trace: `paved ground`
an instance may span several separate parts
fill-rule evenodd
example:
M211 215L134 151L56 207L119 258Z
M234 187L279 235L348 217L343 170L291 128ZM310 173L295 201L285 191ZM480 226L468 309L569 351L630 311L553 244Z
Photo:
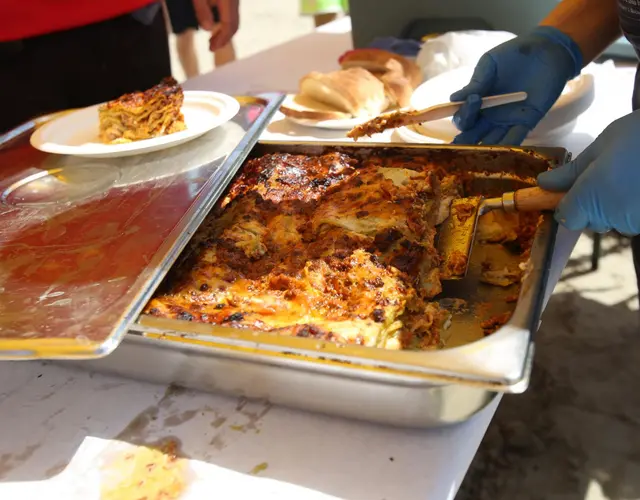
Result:
M640 337L638 333L637 289L627 241L612 237L605 238L605 255L597 272L588 272L591 239L584 237L580 242L562 281L548 307L537 340L537 350L531 389L523 395L505 397L458 496L458 500L595 500L599 499L622 500L640 499L640 392L636 389L640 381ZM235 40L239 57L250 55L308 32L312 29L311 19L298 17L298 0L242 0L241 29ZM202 70L209 71L212 67L206 33L200 33L198 48ZM176 77L181 78L182 73L176 60L174 65Z
M501 404L459 493L458 500L630 500L640 498L640 392L636 389L640 376L640 337L638 333L638 295L628 241L611 236L605 239L606 252L596 273L588 272L591 246L590 238L583 237L543 317L542 327L538 333L532 384L525 394L505 397Z

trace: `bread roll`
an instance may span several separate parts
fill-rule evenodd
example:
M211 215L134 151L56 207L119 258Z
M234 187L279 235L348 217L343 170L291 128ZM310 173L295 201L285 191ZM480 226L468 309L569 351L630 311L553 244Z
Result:
M391 52L380 49L354 49L343 54L339 59L339 63L343 69L358 67L364 68L370 71L381 72L393 72L397 69L399 64L402 69L402 73L414 89L422 83L423 79L422 71L418 65L412 61L406 58Z
M307 97L324 104L336 110L348 113L352 116L365 118L378 115L387 108L388 104L384 84L367 70L358 67L323 74L318 72L312 72L301 79L300 86L300 95Z
M385 86L385 90L389 101L392 106L401 108L409 106L411 97L414 89L406 77L401 74L393 72L388 72L376 75L381 80Z
M318 121L347 119L351 118L351 114L339 111L332 107L317 101L305 95L289 95L283 102L279 110L286 116L299 119L317 120Z

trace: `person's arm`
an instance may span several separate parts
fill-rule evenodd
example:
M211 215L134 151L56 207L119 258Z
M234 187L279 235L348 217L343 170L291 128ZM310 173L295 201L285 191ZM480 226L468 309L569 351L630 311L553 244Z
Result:
M214 52L228 45L238 30L240 21L239 16L239 0L215 0L218 9L220 20L212 32L210 40L210 50Z
M542 21L540 25L555 27L573 39L580 48L583 56L583 61L585 65L593 60L621 35L618 14L618 0L564 0Z
M204 29L211 32L210 45L210 50L215 51L220 49L230 43L231 40L238 30L239 26L239 0L192 0L193 5L199 25ZM212 7L217 7L220 19L218 23L214 18Z
M481 57L468 84L450 96L451 101L466 101L454 117L454 122L461 132L453 141L457 144L496 144L515 145L520 144L551 108L561 94L567 82L579 75L583 67L595 58L620 35L617 0L564 0L531 32L516 37L490 50ZM523 103L501 106L481 111L481 97L524 90L529 95Z

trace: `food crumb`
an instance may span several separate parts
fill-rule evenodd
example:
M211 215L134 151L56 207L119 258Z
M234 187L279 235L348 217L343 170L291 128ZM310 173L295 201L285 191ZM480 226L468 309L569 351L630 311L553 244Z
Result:
M493 316L487 320L486 320L481 323L481 327L485 336L488 336L496 331L502 326L508 322L511 317L511 312L505 313Z
M456 217L460 223L463 223L473 215L477 206L478 205L473 203L467 202L460 202L455 204L454 211Z
M466 300L457 298L444 298L439 301L440 306L447 310L453 314L462 313L466 312L468 309L468 303Z
M492 304L488 302L480 302L475 304L474 310L474 314L477 318L478 317L486 316L489 312L491 310Z
M519 295L517 294L513 294L506 297L505 300L506 303L515 303L518 301Z
M263 462L259 464L253 467L253 468L250 472L251 475L256 475L264 471L268 468L268 464L267 462Z
M491 285L503 287L507 287L519 282L522 276L522 272L520 269L516 270L510 269L506 266L498 270L493 263L488 261L482 262L482 271L480 279L480 282Z

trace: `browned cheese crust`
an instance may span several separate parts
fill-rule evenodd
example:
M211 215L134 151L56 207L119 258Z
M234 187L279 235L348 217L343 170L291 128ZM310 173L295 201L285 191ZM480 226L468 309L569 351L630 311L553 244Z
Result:
M333 153L317 157L285 154L273 154L250 160L208 221L209 235L195 259L195 263L164 295L154 298L145 309L148 314L341 342L394 349L440 347L440 329L449 316L432 298L441 291L438 266L439 258L434 247L435 223L439 212L440 190L438 177L428 168L413 170L369 160L363 163L343 154Z

